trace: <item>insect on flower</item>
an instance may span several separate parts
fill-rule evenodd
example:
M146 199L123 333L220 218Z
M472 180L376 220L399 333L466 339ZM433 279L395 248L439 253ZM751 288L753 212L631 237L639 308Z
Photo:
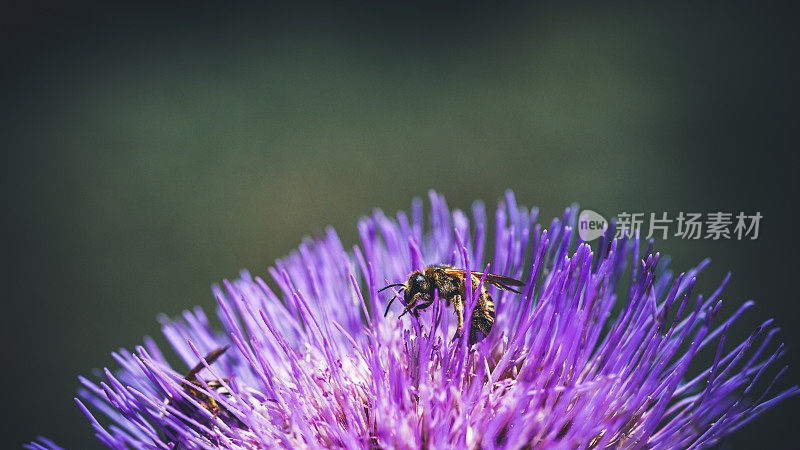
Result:
M222 418L227 422L234 422L243 426L237 417L231 413L215 399L204 392L205 386L220 395L230 398L231 394L223 383L227 384L230 380L226 378L219 380L210 380L203 382L199 381L197 377L198 373L208 365L212 364L224 354L230 346L226 346L217 348L206 355L204 359L192 368L183 378L182 382L185 392L191 396L207 410L213 413L215 418ZM169 404L169 398L166 403Z
M447 306L453 305L457 316L457 330L454 337L460 337L464 322L464 300L467 296L466 289L466 271L445 265L430 265L422 271L413 271L405 283L391 284L383 288L379 292L392 287L401 286L400 291L405 291L404 296L405 307L399 318L409 311L416 316L431 305L434 301L434 291L438 290L438 295L446 301ZM471 272L472 286L474 292L480 285L480 293L471 318L472 322L469 343L473 344L479 341L489 334L495 321L495 309L492 296L480 282L482 276L482 272ZM513 278L491 274L487 274L484 282L504 290L522 293L510 286L523 287L525 283ZM389 308L395 297L388 303L384 318L388 314Z
M147 449L392 448L701 449L711 447L773 406L800 393L798 385L778 389L787 368L777 364L785 352L771 319L760 323L743 342L728 333L754 303L746 302L720 322L721 294L728 278L711 295L699 295L693 286L709 260L674 276L653 246L635 236L616 239L611 226L595 252L587 242L575 242L577 207L570 207L546 229L539 226L537 212L518 205L510 191L498 202L494 256L484 255L488 219L482 203L473 204L472 222L463 211L451 211L442 196L432 192L430 218L427 222L421 202L414 202L410 216L400 212L395 220L378 211L358 224L360 241L350 253L331 227L324 236L307 241L268 271L277 288L247 272L212 289L218 305L216 322L198 307L176 319L162 318L163 331L171 349L194 368L184 377L176 374L156 342L149 338L135 353L123 349L113 355L122 368L105 370L99 383L83 377L76 402L102 443L113 450ZM410 328L378 316L390 294L374 295L383 279L396 281L393 298L403 291L403 312L417 316L440 296L457 310L459 336L482 344L464 352L460 341L448 341L450 321L435 317L429 330L409 339ZM526 294L495 309L496 289ZM486 265L527 281L470 271ZM52 441L42 438L26 447L37 450L61 450ZM224 353L227 374L204 377L202 370L217 367ZM421 261L447 261L450 265L425 266ZM212 350L204 359L197 349L199 345ZM225 351L226 345L236 345L237 352Z

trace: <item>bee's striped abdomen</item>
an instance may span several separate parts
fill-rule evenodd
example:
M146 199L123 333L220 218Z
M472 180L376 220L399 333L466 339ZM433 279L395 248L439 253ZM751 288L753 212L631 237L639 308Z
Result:
M495 317L495 306L492 297L486 289L482 287L478 300L472 315L472 320L470 334L470 344L475 343L480 341L487 336L490 332L494 323ZM473 275L473 287L477 289L480 279Z

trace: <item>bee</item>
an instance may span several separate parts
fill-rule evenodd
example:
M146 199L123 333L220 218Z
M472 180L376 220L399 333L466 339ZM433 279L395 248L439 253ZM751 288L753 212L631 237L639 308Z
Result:
M224 346L216 349L207 354L204 358L205 364L201 361L186 374L181 382L185 391L190 395L207 410L213 413L215 418L221 417L227 421L231 420L241 425L241 423L238 418L227 410L212 397L203 392L204 386L197 378L198 373L208 365L212 364L228 350L229 346ZM223 382L227 384L230 380L223 377L222 382L219 380L209 380L204 383L208 388L223 396L231 397L230 392L224 387Z
M246 425L237 417L229 411L212 397L204 392L206 390L203 383L198 380L197 376L207 365L211 365L217 360L228 350L229 346L216 348L204 357L205 364L201 361L186 374L180 382L185 392L193 398L205 409L213 413L214 419L219 419L228 425L234 425L241 429L248 429ZM198 413L195 405L182 398L175 399L171 394L165 402L165 406L171 404L183 414L193 420L179 419L191 428L216 444L220 445L208 432L207 428L199 426L196 424L209 425L213 420ZM166 434L158 433L175 450L182 450L187 448L186 443L179 441L178 434L171 426L167 425L165 429ZM233 396L222 383L229 384L228 377L221 380L211 380L205 381L205 386L219 395L229 398Z
M438 295L446 301L447 306L453 305L457 318L457 330L454 338L460 336L464 321L464 300L466 296L466 271L445 265L431 265L421 271L413 271L405 283L391 284L383 288L379 292L392 287L401 287L400 292L404 291L404 301L405 307L400 317L409 312L418 317L419 312L429 307L434 301L434 290L438 290ZM490 294L486 289L486 284L492 285L501 289L517 293L522 293L511 286L522 287L526 283L513 278L492 274L486 274L485 284L481 286L479 297L471 318L471 329L469 343L473 344L488 336L494 323L495 317L494 303ZM472 281L473 291L478 289L483 272L471 272L470 277ZM384 318L388 313L389 309L395 297L388 303Z

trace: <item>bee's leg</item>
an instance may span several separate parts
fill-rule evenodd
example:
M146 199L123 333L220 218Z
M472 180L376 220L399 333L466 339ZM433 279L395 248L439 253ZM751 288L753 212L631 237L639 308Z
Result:
M407 304L404 309L402 313L397 317L399 318L406 314L408 312L412 310L412 309L416 304L420 296L419 294L418 294L413 297L412 301Z
M425 297L414 309L415 312L423 311L431 305L432 305L434 301L432 297Z
M416 319L418 323L420 319L420 312L427 308L433 303L433 299L429 297L423 297L422 301L419 303L412 309L410 311Z
M464 306L460 295L453 296L453 303L454 307L457 317L457 330L455 336L454 334L454 339L460 337L463 326L464 320Z

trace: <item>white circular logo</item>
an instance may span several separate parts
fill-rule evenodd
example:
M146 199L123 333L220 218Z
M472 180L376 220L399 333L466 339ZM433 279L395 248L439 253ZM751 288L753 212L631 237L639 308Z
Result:
M597 212L588 209L580 212L578 224L578 232L580 237L584 242L588 242L598 238L604 234L608 227L608 221Z

